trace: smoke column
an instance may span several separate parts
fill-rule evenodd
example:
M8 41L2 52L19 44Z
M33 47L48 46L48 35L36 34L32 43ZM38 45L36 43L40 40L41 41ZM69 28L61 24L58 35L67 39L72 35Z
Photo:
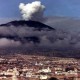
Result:
M34 2L26 4L22 3L20 3L19 8L21 12L22 16L24 20L32 20L39 21L43 20L44 17L43 16L45 8L45 6L40 3L42 2L38 1L34 1Z

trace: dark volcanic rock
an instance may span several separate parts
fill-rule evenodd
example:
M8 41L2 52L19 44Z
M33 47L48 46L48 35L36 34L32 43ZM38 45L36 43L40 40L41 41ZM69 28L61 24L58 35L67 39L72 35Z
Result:
M49 26L37 21L33 21L29 20L31 21L19 20L21 21L13 21L5 24L1 24L0 27L3 26L8 26L6 27L11 26L16 26L17 27L22 26L33 27L38 30L44 30L42 29L46 30L44 29L49 30L55 30L55 29Z
M40 32L41 30L46 31L54 31L55 29L49 26L37 21L33 21L29 20L31 21L20 20L18 21L12 21L5 24L1 24L0 27L7 27L8 29L9 31L9 29L12 30L12 33L13 31L14 35L9 34L11 33L7 34L0 34L0 38L6 38L11 40L20 41L23 43L30 42L36 43L40 43L40 39L39 36L31 35L29 36L27 35L23 37L23 36L18 35L17 30L15 33L13 28L11 29L11 26L14 26L16 28L20 27L19 28L23 27L21 28L28 27L29 29L33 28L32 31L33 32L37 31ZM6 32L6 29L5 30ZM19 31L19 30L18 29L18 31ZM27 30L26 31L27 33Z

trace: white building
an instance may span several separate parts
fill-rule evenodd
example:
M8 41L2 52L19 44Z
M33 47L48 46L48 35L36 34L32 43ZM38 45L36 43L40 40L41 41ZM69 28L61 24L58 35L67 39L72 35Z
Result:
M48 68L39 70L38 72L41 73L39 72L50 73L51 71L51 70L48 66Z

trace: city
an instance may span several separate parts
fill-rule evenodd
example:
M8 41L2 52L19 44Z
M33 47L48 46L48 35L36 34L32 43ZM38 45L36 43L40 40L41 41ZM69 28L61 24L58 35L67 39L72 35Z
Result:
M17 54L13 55L6 55L8 56L2 55L0 57L0 80L48 80L53 77L54 78L56 78L58 80L80 80L80 59L68 58L51 57L43 56L26 55L24 55L20 54Z

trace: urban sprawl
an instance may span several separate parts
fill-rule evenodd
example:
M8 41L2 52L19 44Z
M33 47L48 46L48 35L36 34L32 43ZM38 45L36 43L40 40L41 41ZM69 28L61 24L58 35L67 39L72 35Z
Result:
M0 58L0 80L49 80L51 78L56 78L56 80L80 80L80 59L68 58L52 57L42 56L26 55L16 54L18 55L9 55L5 56L1 55Z

